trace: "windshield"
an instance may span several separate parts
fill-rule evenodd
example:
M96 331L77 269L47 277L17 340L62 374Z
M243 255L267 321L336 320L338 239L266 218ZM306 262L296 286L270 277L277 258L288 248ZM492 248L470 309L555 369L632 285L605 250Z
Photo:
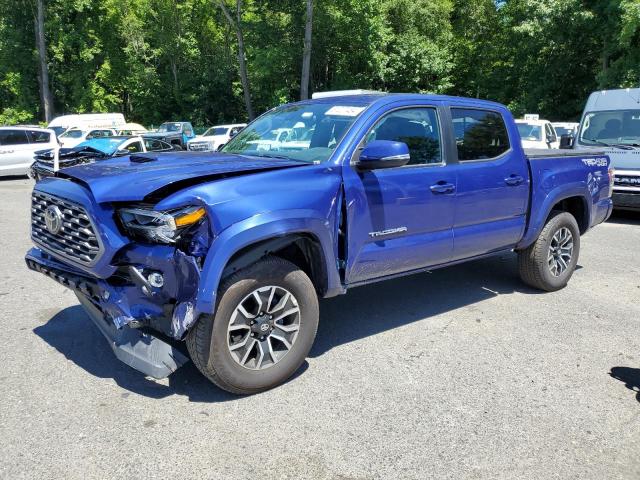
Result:
M288 105L272 110L259 118L239 133L223 148L222 152L274 157L282 157L312 163L319 163L328 160L337 145L353 122L366 107L362 105L342 105L322 103Z
M178 122L168 122L160 125L159 129L158 127L158 132L164 133L171 132L179 132L181 129L181 124Z
M517 127L522 140L531 141L538 141L542 140L542 127L539 125L535 125L527 123L517 123Z
M60 137L67 138L75 138L73 139L81 138L83 134L84 133L80 130L68 130L68 131L60 135Z
M609 145L613 144L636 145L640 145L640 110L633 110L628 110L604 111L586 113L583 120L579 137L579 143L586 145L600 145L604 144Z
M206 132L202 135L205 136L217 136L226 135L228 131L228 127L212 127L205 131Z
M74 150L81 150L88 147L101 152L107 155L113 155L118 149L120 145L127 140L122 138L106 137L102 137L89 140L82 142L75 147L74 146Z
M65 127L47 127L50 129L54 131L56 135L56 136L60 136L65 131Z

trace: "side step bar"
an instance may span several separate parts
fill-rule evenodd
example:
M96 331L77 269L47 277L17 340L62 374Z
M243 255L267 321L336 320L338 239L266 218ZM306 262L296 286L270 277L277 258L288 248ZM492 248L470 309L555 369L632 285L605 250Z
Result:
M187 362L189 358L173 346L154 336L129 327L118 329L111 323L105 320L100 310L83 294L76 291L76 295L91 319L108 341L115 355L119 360L133 368L147 375L157 379L165 378Z

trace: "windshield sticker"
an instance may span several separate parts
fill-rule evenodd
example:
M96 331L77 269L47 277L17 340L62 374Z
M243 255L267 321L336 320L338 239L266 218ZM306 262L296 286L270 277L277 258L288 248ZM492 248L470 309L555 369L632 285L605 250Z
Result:
M583 158L582 161L585 165L590 166L604 167L608 166L608 159L605 157L599 157L597 158Z
M325 115L341 116L348 117L354 117L361 113L366 107L346 106L334 106L325 112Z

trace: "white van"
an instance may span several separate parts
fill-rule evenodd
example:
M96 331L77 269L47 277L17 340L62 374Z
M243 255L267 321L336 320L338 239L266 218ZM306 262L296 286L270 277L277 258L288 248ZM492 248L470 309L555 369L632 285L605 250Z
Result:
M30 167L34 160L34 153L40 150L49 149L58 147L55 132L50 129L45 129L34 127L0 127L0 176L21 175L26 175Z
M613 198L614 208L640 211L640 88L608 90L593 92L588 98L577 135L572 148L603 150L610 158L615 171Z
M78 114L64 115L54 118L47 127L55 131L56 135L59 135L70 129L87 130L105 128L118 130L127 124L122 113L95 113L93 114Z

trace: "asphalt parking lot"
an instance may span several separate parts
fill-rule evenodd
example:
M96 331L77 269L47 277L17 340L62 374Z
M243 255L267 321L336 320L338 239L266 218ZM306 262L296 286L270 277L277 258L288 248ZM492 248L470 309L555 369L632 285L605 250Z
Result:
M29 246L30 179L0 180L0 314L3 337L0 349L0 478L167 478L460 479L639 479L640 471L640 215L618 215L583 238L579 267L567 289L548 295L526 288L518 279L514 255L509 255L351 290L347 296L321 301L321 323L315 347L302 370L286 385L256 396L237 397L224 393L206 381L190 363L163 381L152 381L117 361L99 332L83 313L72 293L43 276L27 270L22 257Z

